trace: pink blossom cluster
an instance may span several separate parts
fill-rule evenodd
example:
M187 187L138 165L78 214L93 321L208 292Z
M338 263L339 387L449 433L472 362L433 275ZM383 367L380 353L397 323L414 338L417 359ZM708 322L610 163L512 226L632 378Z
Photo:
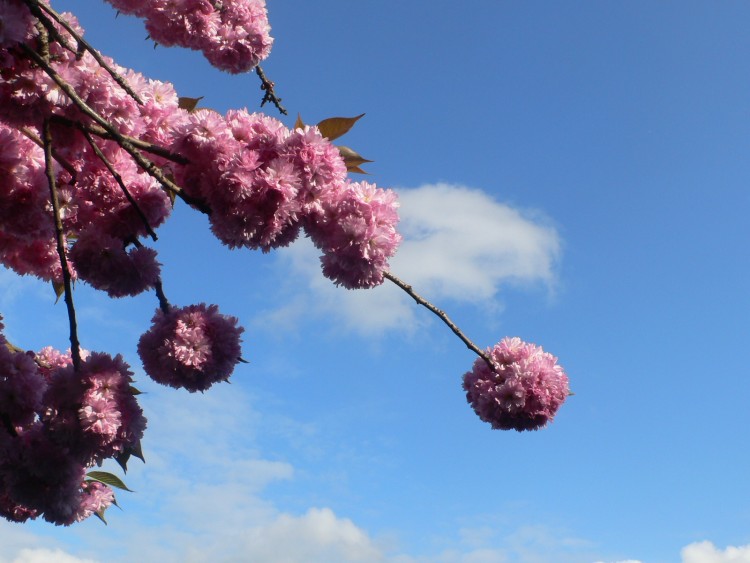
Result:
M104 354L90 354L84 360L79 371L74 371L70 355L47 348L36 355L11 349L0 332L0 516L12 521L22 521L39 517L59 525L68 525L96 513L101 514L115 499L109 486L86 479L86 469L105 460L138 451L147 422L133 394L131 372L120 356L113 358Z
M219 69L233 73L245 72L251 69L268 56L273 41L269 34L270 29L264 0L106 0L122 12L143 18L151 39L164 46L180 46L201 51L210 63Z
M546 352L540 347L515 337L506 338L487 351L494 364L494 370L490 369L484 359L478 358L475 362L472 370L464 375L463 385L468 401L481 419L491 424L493 429L535 430L545 426L551 420L569 394L568 379L561 366L557 365L557 358Z
M54 154L54 174L59 196L64 234L71 249L71 273L114 297L136 294L153 286L159 272L155 252L146 249L125 251L149 230L162 224L171 211L170 199L156 180L139 168L130 156L115 141L99 139L95 141L105 159L101 158L75 124L91 125L91 121L38 66L30 62L17 47L6 51L13 59L13 65L0 73L0 261L21 274L31 274L46 280L61 281L61 266L57 253L49 185L45 172L45 161L40 142L43 120L51 119ZM188 115L178 107L178 98L171 85L147 79L136 73L109 63L124 76L144 102L137 104L87 52L81 58L53 42L50 47L57 73L73 87L81 100L124 133L151 142L165 142L172 127ZM73 16L65 15L70 24L78 27ZM107 163L117 171L121 184L109 169Z
M321 260L324 274L335 282L348 288L370 287L382 283L382 276L401 239L396 229L398 203L395 193L366 183L351 183L346 176L346 167L337 149L314 126L290 130L276 119L242 110L229 112L224 116L208 110L193 112L176 130L172 149L188 158L191 163L176 170L175 176L189 195L205 202L211 209L211 230L224 243L233 248L246 247L266 251L293 243L302 228L323 253Z
M319 247L324 275L349 289L378 285L400 241L396 194L370 184L350 182L340 151L314 127L289 129L276 119L240 110L221 115L210 110L185 111L171 85L148 79L105 58L105 62L128 83L135 96L125 90L89 52L75 52L76 40L58 24L49 46L49 71L28 52L43 50L34 19L20 0L0 0L0 263L20 273L59 283L63 279L43 139L51 135L51 174L58 197L64 247L71 275L114 297L135 295L160 284L160 266L155 252L139 242L167 219L173 203L159 182L136 163L123 143L101 133L100 122L89 116L88 107L121 134L164 150L138 149L160 170L179 184L187 200L208 213L213 233L227 246L269 250L290 244L303 232ZM0 334L0 516L17 521L40 517L57 524L69 524L102 510L114 500L109 488L86 480L86 468L110 458L123 459L138 452L146 421L135 399L130 370L118 355L88 354L75 370L70 356L45 347L37 356L13 351ZM237 319L220 314L215 306L197 305L158 311L138 347L148 375L164 384L200 392L229 377L240 358L240 329ZM118 8L143 16L157 41L200 48L217 66L233 71L246 69L267 53L270 42L262 1L146 1L117 2ZM73 15L62 15L81 36L83 32ZM201 48L197 36L209 42ZM77 96L65 92L66 83Z
M241 355L240 336L244 329L238 327L236 318L219 314L217 306L201 304L178 308L171 308L167 314L158 309L152 320L152 327L140 337L138 351L145 370L150 377L159 383L177 388L184 388L191 392L208 390L215 382L228 380Z
M172 85L147 79L108 60L109 64L124 77L144 103L138 104L87 52L80 58L53 42L51 48L56 71L90 107L124 134L167 148L190 162L184 166L153 155L152 159L183 186L185 193L209 207L212 231L227 246L270 249L290 244L303 228L321 250L324 275L350 289L382 284L382 272L399 244L396 194L365 184L350 183L340 152L314 126L291 130L275 119L241 110L222 115L206 109L190 113L180 108ZM108 164L116 170L136 205L131 204L119 182L76 125L92 122L37 65L30 62L19 49L8 49L15 61L0 83L0 260L20 273L60 281L61 271L57 256L43 151L30 137L40 138L43 119L52 119L56 180L61 201L63 226L70 248L72 274L115 297L134 295L153 286L160 273L155 253L146 249L126 249L151 228L159 226L170 213L171 202L156 180L144 172L114 140L96 140ZM70 24L82 33L73 15L65 15ZM36 38L27 40L34 47Z

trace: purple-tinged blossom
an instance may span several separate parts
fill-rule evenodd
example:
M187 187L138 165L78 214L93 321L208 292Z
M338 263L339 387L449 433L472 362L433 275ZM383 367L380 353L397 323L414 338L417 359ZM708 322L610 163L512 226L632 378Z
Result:
M228 380L235 366L241 360L240 336L244 329L238 327L236 318L220 314L216 305L197 304L181 308L174 308L167 314L158 309L152 320L152 328L142 335L138 345L138 351L147 374L158 383L177 388L184 388L191 392L208 390L214 383Z
M515 338L506 338L487 351L495 366L494 372L481 357L476 360L472 370L464 375L463 386L469 403L482 420L491 424L493 429L535 430L543 427L554 418L555 414L569 394L568 378L554 356L546 352L540 347Z

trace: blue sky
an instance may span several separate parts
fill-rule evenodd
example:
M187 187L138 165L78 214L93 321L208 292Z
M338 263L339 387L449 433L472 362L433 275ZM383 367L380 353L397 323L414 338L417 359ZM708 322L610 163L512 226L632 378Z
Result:
M114 302L80 284L75 291L83 346L124 355L135 369L150 426L143 444L147 464L132 463L126 480L136 494L121 493L105 527L95 520L69 529L0 522L0 562L64 561L195 561L452 563L565 562L719 563L750 560L750 456L745 434L750 426L748 259L750 150L750 3L736 1L524 2L271 2L269 12L276 44L264 67L290 111L288 126L299 111L306 121L367 112L344 142L372 160L370 181L399 190L405 242L392 270L442 307L483 348L507 336L520 336L559 356L575 392L549 427L533 434L492 431L467 406L459 381L475 359L448 330L392 287L358 293L337 289L322 277L306 240L278 253L229 252L211 237L205 219L182 206L159 232L166 293L175 304L215 303L246 326L243 355L248 361L227 384L198 396L160 388L148 380L139 367L135 346L157 303L152 295ZM175 84L182 96L201 96L212 109L256 108L261 96L256 76L223 76L194 53L151 46L139 21L119 16L105 3L89 2L79 15L89 41L124 65ZM0 306L11 341L26 348L67 347L67 318L48 287L3 271L0 275ZM76 9L78 1L53 1L60 9Z

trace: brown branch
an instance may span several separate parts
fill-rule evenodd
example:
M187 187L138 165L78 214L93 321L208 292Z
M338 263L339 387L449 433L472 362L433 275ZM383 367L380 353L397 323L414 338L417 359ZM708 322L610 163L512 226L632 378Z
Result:
M155 242L158 238L151 227L147 218L125 185L121 176L103 153L90 134L85 129L81 129L88 142L96 154L106 167L119 185L125 196L129 202L133 207L145 226L147 232Z
M59 44L65 49L77 56L80 54L67 43L67 42L60 34L49 19L45 17L43 13L35 3L31 3L27 0L24 0L29 10L37 19L35 26L40 33L42 33L41 28L46 29L47 45L50 38ZM42 54L48 59L49 52Z
M491 370L495 372L495 367L493 362L489 355L474 344L450 319L445 312L434 305L416 293L411 286L394 275L386 271L382 275L403 290L414 299L416 303L425 307L439 317L464 344L472 351L485 361Z
M171 306L163 290L163 286L162 283L160 276L155 283L155 290L159 303L161 311L166 314L170 312Z
M171 306L164 292L161 277L160 275L154 285L155 290L159 303L160 308L164 314L168 314L171 310ZM128 242L132 242L137 248L141 248L144 246L137 239L133 239Z
M179 154L172 152L164 147L128 135L120 134L121 137L138 149L161 157L176 163L185 165L191 161ZM53 115L51 121L61 123L84 130L103 139L110 140L116 140L108 131L97 125L81 123L63 116Z
M262 81L261 88L264 92L264 96L259 107L263 107L268 102L272 102L282 115L288 115L287 111L281 104L282 99L276 95L274 88L275 88L275 83L267 78L263 70L259 64L255 68L257 74Z
M66 47L65 42L51 23L41 12L43 10L50 17L61 26L75 39L78 44L79 54L82 49L89 52L100 66L104 68L121 88L136 101L139 105L143 105L143 101L138 95L130 86L125 79L108 64L97 50L92 47L82 36L55 11L50 7L36 0L24 0L32 13L55 35L52 37Z
M71 175L74 182L77 176L78 171L67 161L60 156L57 150L56 151L53 146L52 151L52 155L56 162L61 166ZM44 148L43 142L36 133L27 127L22 127L18 129L22 134L39 146L40 148Z
M73 87L62 78L36 51L21 43L19 45L22 51L31 59L51 78L79 109L83 113L90 118L107 132L117 144L127 152L144 171L161 183L164 188L203 213L210 214L210 208L203 202L189 196L176 184L166 176L156 164L145 157L110 123L91 108L80 98Z
M52 145L52 136L49 121L45 119L43 127L43 136L45 160L45 171L48 181L53 211L57 244L57 250L60 260L63 280L65 299L69 322L72 360L75 372L79 371L81 362L80 347L77 332L76 314L73 301L71 280L71 276L66 256L64 232L60 214L60 207L53 168Z

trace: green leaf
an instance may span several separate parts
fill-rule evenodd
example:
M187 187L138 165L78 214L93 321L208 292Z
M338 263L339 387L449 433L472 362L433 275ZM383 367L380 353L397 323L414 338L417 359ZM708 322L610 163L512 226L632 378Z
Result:
M100 482L106 485L131 492L134 492L127 487L121 479L115 475L108 472L100 471L91 471L85 475L88 479Z
M145 463L145 460L142 452L140 440L133 446L127 447L114 458L117 463L118 463L125 473L127 473L127 463L131 456L135 456Z
M369 173L361 169L361 168L357 166L347 167L348 172L357 173L365 175L369 175Z
M183 97L178 97L178 108L186 110L188 113L192 113L196 109L198 102L204 97L202 96L197 98Z
M131 455L128 451L124 451L116 455L114 459L118 463L125 473L127 473L127 463Z
M349 118L345 117L336 117L325 119L318 123L317 126L323 136L332 141L342 136L350 130L356 122L365 115L364 113L354 117Z
M130 391L132 395L136 396L142 394L142 392L135 387L131 385L130 387L129 385L129 391Z
M105 509L101 509L95 512L94 511L94 515L98 517L106 526L107 524L107 522L104 516Z
M141 460L144 464L145 463L145 459L143 454L140 440L138 440L138 442L133 446L129 448L129 452L134 456Z
M58 303L60 298L64 293L65 291L64 284L61 282L57 282L53 281L52 284L56 297L55 303Z
M297 129L304 129L305 124L302 120L301 116L298 112L298 115L293 128L296 130Z

